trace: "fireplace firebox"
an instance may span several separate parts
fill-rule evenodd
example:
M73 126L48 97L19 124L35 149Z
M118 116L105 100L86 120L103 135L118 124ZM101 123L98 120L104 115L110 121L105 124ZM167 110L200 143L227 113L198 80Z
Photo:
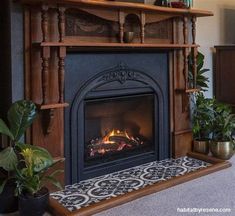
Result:
M169 102L168 57L168 53L137 53L128 53L124 52L108 53L103 52L101 53L70 53L67 57L66 61L67 73L65 79L66 88L65 93L66 100L72 104L70 109L66 109L65 118L66 125L65 130L66 156L71 159L66 161L67 165L66 169L67 182L71 183L138 165L147 162L164 159L170 157L169 130Z
M89 100L85 101L85 157L85 166L89 166L135 155L154 150L153 124L154 114L154 96L150 94L137 95L124 97Z

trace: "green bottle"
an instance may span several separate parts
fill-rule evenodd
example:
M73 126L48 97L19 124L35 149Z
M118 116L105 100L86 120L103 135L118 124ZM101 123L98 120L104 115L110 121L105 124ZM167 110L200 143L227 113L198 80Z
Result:
M183 2L186 8L191 8L192 6L192 1L190 0L183 0Z

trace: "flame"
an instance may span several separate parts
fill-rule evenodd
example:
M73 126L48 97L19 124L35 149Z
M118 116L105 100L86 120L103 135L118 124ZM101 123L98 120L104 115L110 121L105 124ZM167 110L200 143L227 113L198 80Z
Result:
M130 149L135 147L133 146L145 144L138 137L134 138L133 136L130 136L126 130L113 129L104 136L105 137L98 138L91 140L90 154L90 157L92 157L96 155L97 153L100 155L104 155L109 152L117 151L121 151L125 149L126 148ZM123 138L125 139L120 139Z
M103 137L102 141L105 143L116 143L110 140L110 138L114 136L117 136L124 137L131 140L135 140L134 137L130 137L127 132L126 130L122 131L121 131L117 129L112 129L114 130L110 131L107 135Z

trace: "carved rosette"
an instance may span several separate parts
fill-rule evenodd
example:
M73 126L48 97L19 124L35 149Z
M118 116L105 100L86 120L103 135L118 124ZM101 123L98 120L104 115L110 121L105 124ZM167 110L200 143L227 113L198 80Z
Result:
M108 73L107 73L104 75L103 75L101 80L107 82L117 81L123 84L128 80L137 80L137 73L128 68L126 65L121 63L122 64L120 64Z

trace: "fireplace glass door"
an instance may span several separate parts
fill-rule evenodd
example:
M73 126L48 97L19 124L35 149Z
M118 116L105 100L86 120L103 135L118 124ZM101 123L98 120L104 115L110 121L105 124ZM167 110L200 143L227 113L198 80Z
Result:
M131 96L96 99L91 99L85 100L85 146L84 150L85 166L97 165L98 164L133 156L139 154L154 151L154 119L155 121L154 112L154 94L143 94L141 95L135 95Z

